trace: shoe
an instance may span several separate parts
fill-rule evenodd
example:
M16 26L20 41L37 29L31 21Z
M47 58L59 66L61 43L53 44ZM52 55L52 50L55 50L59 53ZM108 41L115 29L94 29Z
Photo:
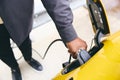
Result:
M21 73L19 68L15 69L11 69L12 75L12 80L22 80L22 78Z
M43 69L42 65L37 61L35 59L31 58L31 60L28 60L27 63L32 67L38 71L42 71Z

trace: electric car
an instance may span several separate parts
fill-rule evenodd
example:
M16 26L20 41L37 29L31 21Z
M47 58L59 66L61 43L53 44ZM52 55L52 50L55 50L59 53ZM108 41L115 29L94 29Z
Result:
M90 17L93 30L95 34L94 39L94 45L91 49L87 51L83 50L80 50L78 53L77 59L76 59L69 63L65 65L64 66L62 70L52 79L55 80L120 80L120 31L117 32L111 35L110 34L109 25L104 7L101 0L87 0L87 4Z

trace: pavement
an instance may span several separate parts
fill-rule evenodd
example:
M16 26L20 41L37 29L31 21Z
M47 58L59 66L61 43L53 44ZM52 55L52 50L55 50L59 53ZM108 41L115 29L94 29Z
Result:
M43 71L37 71L30 67L25 61L23 57L19 60L20 57L22 56L20 51L19 50L16 46L17 45L11 45L14 46L13 51L15 56L18 61L22 74L22 76L23 80L52 80L53 77L58 73L59 73L62 68L62 63L68 61L69 57L69 53L68 53L66 48L62 42L60 41L57 42L52 45L48 51L48 52L45 58L43 59L44 54L48 46L52 41L56 39L60 39L60 37L53 22L51 21L50 21L45 24L41 25L41 26L34 29L32 31L30 35L32 42L33 54L33 58L34 58L40 62L43 66ZM88 11L84 6L82 6L73 10L74 19L73 22L74 27L79 37L86 41L86 42L88 46L88 50L89 50L92 40L92 39L94 35L94 31L93 33L92 27L89 16ZM107 13L107 15L110 27L111 34L112 34L120 30L120 26L119 28L120 22L120 14L119 16L120 11L118 7L110 8L106 6L107 2L104 2ZM0 62L0 80L12 80L11 77L11 72L9 67L1 61Z

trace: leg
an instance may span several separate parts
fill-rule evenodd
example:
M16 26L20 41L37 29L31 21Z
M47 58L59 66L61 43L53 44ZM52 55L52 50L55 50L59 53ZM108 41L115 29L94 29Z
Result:
M13 80L22 80L21 75L18 64L14 56L12 49L10 45L10 38L9 34L6 29L4 25L2 24L0 24L0 59L10 67L12 71L12 74Z
M4 25L0 24L0 57L2 61L6 63L9 67L14 69L14 68L18 67L18 64L13 54L12 48L10 46L10 38L9 34L5 28Z
M24 42L19 46L19 48L23 55L25 60L27 61L31 59L32 57L32 48L31 41L29 37L29 35Z
M30 66L39 71L41 71L43 68L41 64L39 62L32 58L32 48L31 41L29 37L29 35L24 42L19 46L19 48L21 51L24 57L24 58Z

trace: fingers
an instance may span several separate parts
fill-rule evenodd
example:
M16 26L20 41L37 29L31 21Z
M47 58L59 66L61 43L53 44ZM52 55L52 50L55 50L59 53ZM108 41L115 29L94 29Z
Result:
M67 43L68 51L72 57L76 59L77 58L77 54L80 49L86 50L87 49L87 45L86 42L79 38L77 38L72 41Z
M76 59L77 59L77 55L76 52L71 52L69 49L68 51L73 58Z

